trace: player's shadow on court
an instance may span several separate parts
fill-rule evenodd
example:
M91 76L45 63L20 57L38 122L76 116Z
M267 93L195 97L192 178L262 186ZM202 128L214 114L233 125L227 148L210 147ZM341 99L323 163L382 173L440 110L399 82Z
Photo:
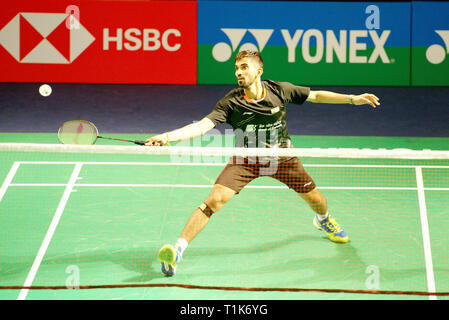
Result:
M105 252L101 261L108 261L120 266L124 269L138 274L130 277L126 277L119 279L120 273L115 274L118 277L114 280L120 283L144 283L156 279L161 279L165 278L160 269L160 263L157 257L157 253L160 248L158 247L147 247L141 248L126 249L113 252ZM91 258L86 259L90 260Z
M140 275L123 280L123 282L138 283L148 282L155 279L162 279L166 278L161 272L160 267L160 263L157 258L157 254L159 247L139 249L113 253L114 255L111 260L116 263L120 264L127 269L142 273ZM301 235L267 244L268 243L252 246L241 248L232 247L228 248L214 246L213 249L209 248L197 248L193 246L189 247L185 254L190 258L195 259L200 257L223 256L239 254L247 254L268 252L282 246L288 246L295 242L302 241L318 240L322 237L317 236ZM183 271L182 276L188 276L188 271Z
M316 241L322 238L318 236L302 235L296 235L296 236L281 240L277 241L261 243L261 244L244 247L233 247L229 248L214 246L211 248L199 248L189 247L188 257L212 256L233 255L250 254L254 254L267 252L272 251L281 247L288 246L301 241Z
M327 283L331 284L339 281L360 283L360 289L366 289L365 285L370 272L368 268L373 264L365 262L359 255L356 248L350 242L345 244L325 243L331 254L319 257L314 257L306 252L301 252L287 257L279 256L275 259L270 259L268 264L262 260L258 266L257 260L247 259L248 263L241 262L239 268L214 268L213 273L204 273L204 270L197 271L183 269L183 275L192 277L199 276L203 277L229 276L244 275L253 276L257 274L262 276L266 274L272 282L272 275L291 267L292 275L298 274L298 270L308 270L292 282L292 278L286 279L284 284L280 278L279 287L306 286L314 287L318 284ZM310 252L314 250L314 244L323 241L329 241L326 236L297 235L279 241L265 242L258 245L236 248L215 247L214 249L201 249L189 248L188 259L195 259L203 257L224 256L266 253L284 246L290 246L302 241L310 241L311 245ZM392 268L381 267L379 271L382 284L392 285L399 279L419 279L426 275L426 268L395 268L395 261L386 264ZM434 271L449 274L449 269L434 268ZM386 260L384 256L381 260L385 266Z
M417 281L416 285L421 288L425 288L426 269L424 264L422 268L395 268L395 261L382 256L379 252L380 261L384 267L379 267L370 263L366 263L358 254L358 249L354 247L351 243L335 245L334 254L329 256L316 258L303 255L296 259L291 259L281 264L275 264L270 267L271 271L279 270L286 265L295 266L300 269L310 270L306 276L297 277L286 282L279 282L279 287L290 287L294 285L301 287L315 287L323 285L340 289L345 289L340 286L349 285L346 289L367 290L367 282L372 274L372 266L377 270L379 283L381 289L388 285L391 290L402 290L396 286L401 284L395 284L398 280L411 279L411 281ZM268 270L267 268L256 267L247 271L255 273ZM442 272L447 274L449 269L434 268L434 271Z
M333 254L323 257L308 257L307 251L286 257L278 257L274 259L270 259L268 264L262 260L260 264L250 258L243 268L232 268L212 266L214 272L206 273L201 269L184 267L179 276L186 277L197 277L205 278L223 275L231 277L237 275L266 275L272 279L271 275L290 266L292 271L301 270L307 270L311 272L302 275L292 282L292 278L286 279L284 284L281 278L278 283L279 287L286 287L297 286L304 287L308 286L312 287L320 283L335 283L336 279L343 281L360 281L361 287L368 276L366 272L368 265L357 253L357 249L350 242L346 244L325 243L331 248ZM85 274L82 265L87 264L91 265L98 264L99 273L109 272L104 269L105 264L110 263L121 266L124 270L130 271L136 275L131 277L126 271L122 274L118 271L105 280L105 284L122 284L145 283L166 278L160 271L160 264L157 258L158 246L136 248L127 248L115 250L94 250L58 257L44 257L40 268L45 269L45 265L61 265L64 269L71 265L81 265L82 283L88 285L98 283L95 272L91 274ZM312 251L315 243L327 241L326 237L301 234L289 238L241 247L225 247L213 246L206 248L189 247L183 262L187 265L195 261L217 256L225 260L230 260L235 255L249 255L261 253L268 254L272 251L285 247L293 246L299 242L310 241ZM425 277L426 271L425 267L419 268L394 268L394 260L391 264L392 268L380 268L380 275L383 283L393 282L398 279L415 278ZM29 272L30 264L22 262L30 259L20 259L15 263L0 262L0 279L10 279ZM44 285L64 285L66 278L53 279L59 283L49 283ZM448 275L449 269L434 268L434 271ZM68 273L63 275L68 278ZM279 251L273 254L279 255Z
M160 248L158 246L153 248L139 249L128 251L119 252L114 254L113 261L120 264L129 270L140 272L142 275L133 277L123 280L124 282L141 283L150 281L156 279L162 279L166 278L161 272L160 267L160 263L157 258L157 253ZM231 248L213 246L213 249L209 248L197 248L193 246L189 247L185 254L190 258L194 259L202 257L221 256L225 256L239 254L247 254L268 252L273 250L282 246L288 246L295 242L302 241L319 240L320 236L298 235L297 236L267 244L268 243L241 248L229 247ZM188 276L188 271L184 271L182 276Z
M145 283L157 279L162 279L166 278L161 272L160 267L160 263L157 258L157 253L160 248L158 245L153 247L129 248L107 251L109 250L91 250L61 257L44 257L40 268L45 268L46 265L62 265L64 269L68 266L81 266L82 283L88 285L96 282L96 277L94 271L91 275L84 273L82 265L87 264L99 264L99 269L103 269L103 265L108 262L121 266L124 269L138 274L130 277L120 278L119 272L112 275L109 282L113 284L132 283ZM281 246L287 246L299 241L307 241L321 239L317 236L299 235L294 237L270 243L263 243L259 245L238 248L232 247L228 248L224 247L204 248L189 247L188 252L188 257L194 259L201 257L214 256L223 256L226 260L226 256L238 254L247 254L268 252ZM8 264L0 262L0 276L11 277L17 274L28 273L30 265L27 263L14 263ZM60 282L48 285L60 285L65 283L65 279L54 279ZM25 262L31 259L20 259ZM188 275L188 272L183 272L183 275ZM70 275L64 274L65 278Z
M158 247L146 247L144 248L136 248L111 251L105 250L93 250L85 252L56 257L46 256L42 261L39 270L45 270L46 266L52 268L56 265L60 265L62 271L49 282L42 284L48 286L56 286L65 285L70 273L63 272L70 266L78 266L80 271L81 285L92 285L98 283L98 274L102 279L106 279L104 284L114 284L141 283L164 277L160 270L160 264L157 258ZM3 261L0 261L0 279L12 279L25 277L30 270L31 265L29 261L32 261L33 257L15 257L16 262L3 262L6 260L12 261L12 258L3 257ZM110 279L105 278L104 274L109 271L104 266L110 263L121 266L124 269L138 274L132 277L121 277L121 273L118 271L111 274ZM94 271L85 271L84 266L86 265L93 266L97 264L99 268L87 268ZM15 285L22 285L23 280L21 280Z
M121 265L128 270L134 271L140 274L132 277L127 278L122 280L122 282L127 283L143 283L148 282L155 279L161 279L166 278L162 273L160 267L160 263L157 257L157 253L160 247L154 247L150 248L144 248L121 252L118 256L114 256L113 261L116 263Z

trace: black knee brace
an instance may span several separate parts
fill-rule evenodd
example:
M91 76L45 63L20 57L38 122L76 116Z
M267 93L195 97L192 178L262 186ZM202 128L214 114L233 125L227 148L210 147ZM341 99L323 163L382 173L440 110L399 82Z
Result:
M211 217L211 216L214 212L207 204L203 202L198 208L209 218Z

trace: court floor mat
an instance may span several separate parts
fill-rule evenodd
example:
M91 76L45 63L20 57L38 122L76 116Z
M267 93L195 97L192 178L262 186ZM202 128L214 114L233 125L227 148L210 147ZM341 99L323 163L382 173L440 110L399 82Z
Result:
M448 299L447 296L419 295L426 292L449 293L448 245L449 209L449 165L446 160L422 161L343 159L302 159L305 167L327 199L330 213L348 233L350 240L347 244L332 243L312 225L313 212L297 194L274 179L263 177L253 181L212 217L208 225L188 247L174 277L168 278L161 273L157 253L162 245L175 242L191 213L207 196L216 178L225 165L225 158L218 161L181 161L168 157L107 155L57 154L17 152L0 154L0 286L11 288L0 290L0 300L29 299L139 299L162 300L177 299L222 300L365 299ZM49 289L26 289L30 287L54 287Z

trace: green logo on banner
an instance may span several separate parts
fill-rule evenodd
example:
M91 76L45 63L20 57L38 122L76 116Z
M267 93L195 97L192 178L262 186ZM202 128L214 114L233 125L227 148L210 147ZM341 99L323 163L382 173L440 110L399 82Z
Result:
M262 53L266 68L264 77L275 77L281 81L312 84L359 85L409 85L409 75L410 51L408 47L385 47L392 30L379 31L375 30L327 30L323 32L317 29L298 29L291 32L287 29L264 29L220 28L223 34L227 40L211 45L198 45L198 83L208 83L231 84L235 83L233 71L233 58L238 51L245 50L256 50ZM284 42L284 46L270 46L269 41L275 32L279 32ZM254 43L241 41L249 34L255 39ZM367 42L372 42L375 46L368 47Z

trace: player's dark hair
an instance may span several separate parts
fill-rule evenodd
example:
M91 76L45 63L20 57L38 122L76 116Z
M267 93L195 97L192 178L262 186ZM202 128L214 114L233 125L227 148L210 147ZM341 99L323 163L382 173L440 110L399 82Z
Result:
M240 51L235 57L235 62L236 62L241 59L246 58L253 58L257 61L261 68L263 68L263 60L260 53L258 51L244 50L242 51Z

